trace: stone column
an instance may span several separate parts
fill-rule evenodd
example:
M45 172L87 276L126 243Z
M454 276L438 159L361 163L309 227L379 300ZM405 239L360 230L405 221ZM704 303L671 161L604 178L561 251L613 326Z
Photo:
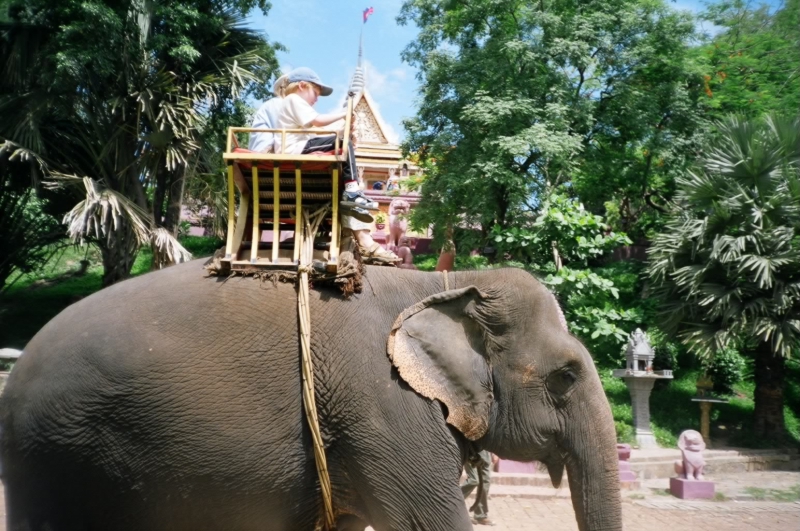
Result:
M635 435L639 448L644 449L658 447L655 437L651 429L650 424L649 397L654 385L655 378L643 377L626 377L624 379L629 390L631 397Z

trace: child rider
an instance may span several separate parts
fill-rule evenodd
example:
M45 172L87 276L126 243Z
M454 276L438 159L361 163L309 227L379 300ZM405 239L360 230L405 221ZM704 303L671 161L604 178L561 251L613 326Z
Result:
M378 204L366 197L358 186L354 150L351 142L348 151L348 161L343 166L342 176L344 184L341 206L343 210L342 217L342 226L351 230L356 241L363 260L368 263L389 264L402 260L393 253L384 249L371 238L369 225L374 219L367 210L378 210ZM287 85L284 90L283 105L278 117L278 127L284 129L303 129L313 127L324 127L345 118L346 112L322 114L317 113L313 107L320 95L327 96L332 93L332 88L323 84L315 72L309 68L301 67L293 70L288 74ZM312 131L301 133L286 133L286 144L284 152L290 154L306 154L316 152L334 150L336 135L316 136Z

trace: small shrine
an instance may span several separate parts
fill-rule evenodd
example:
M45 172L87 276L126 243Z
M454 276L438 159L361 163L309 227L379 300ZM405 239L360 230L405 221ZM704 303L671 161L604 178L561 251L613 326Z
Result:
M630 392L633 412L633 418L636 440L639 448L653 448L658 446L650 426L649 398L656 379L673 379L672 370L653 371L652 365L655 354L646 335L642 330L637 328L631 335L626 350L626 368L613 370L613 376L623 378Z
M626 349L626 354L627 370L634 372L642 371L647 372L653 372L652 365L654 357L654 352L649 343L648 339L640 329L635 329L637 330L633 333Z

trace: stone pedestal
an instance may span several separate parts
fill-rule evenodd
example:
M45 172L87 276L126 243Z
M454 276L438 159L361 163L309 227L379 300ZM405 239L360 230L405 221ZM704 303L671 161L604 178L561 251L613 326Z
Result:
M623 378L629 390L631 396L633 419L636 440L639 448L645 449L659 447L650 426L649 397L654 385L655 379L673 379L672 370L663 370L655 371L652 366L655 354L646 335L642 330L637 328L630 336L629 343L626 349L626 368L613 370L613 376Z
M715 493L714 483L710 481L689 480L682 478L675 477L670 479L670 491L673 496L682 499L709 499L714 497Z
M645 449L658 447L655 437L651 429L650 424L649 398L655 382L655 378L643 377L625 377L624 379L631 396L633 419L636 440L639 448Z
M633 482L637 481L636 474L632 471L630 463L628 461L630 457L631 451L630 445L626 444L617 444L618 461L620 480L622 483Z

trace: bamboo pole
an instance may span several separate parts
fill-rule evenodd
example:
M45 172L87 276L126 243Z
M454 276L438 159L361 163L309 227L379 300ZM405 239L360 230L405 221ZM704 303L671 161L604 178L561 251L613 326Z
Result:
M338 267L338 258L340 241L339 234L340 230L339 223L339 203L340 199L339 188L339 173L337 168L334 167L332 177L332 223L329 261Z
M278 262L280 238L280 165L276 163L273 166L273 190L274 194L273 201L273 235L271 260L274 265Z
M254 163L252 167L252 176L253 202L252 225L252 238L250 262L253 263L257 263L259 242L261 235L259 224L260 218L260 205L258 171L257 165Z
M293 256L293 260L296 264L300 260L301 238L298 236L303 233L302 191L302 176L300 166L298 163L295 167L296 204L295 213L295 240Z
M230 259L232 257L233 249L233 243L235 227L235 217L234 212L235 204L235 200L233 168L233 164L232 162L228 164L228 183L228 224L226 250L226 258Z

